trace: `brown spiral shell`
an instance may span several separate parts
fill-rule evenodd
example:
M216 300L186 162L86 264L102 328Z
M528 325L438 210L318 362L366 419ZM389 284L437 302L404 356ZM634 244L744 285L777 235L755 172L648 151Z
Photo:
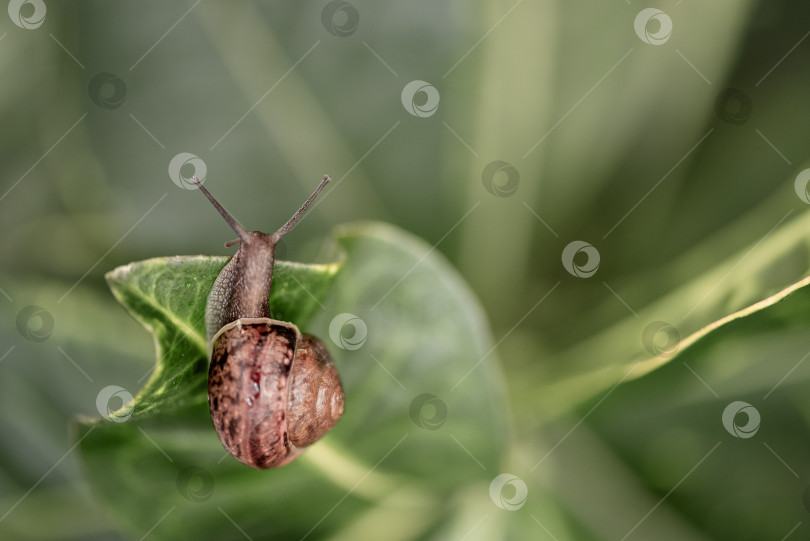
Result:
M238 460L254 468L261 469L284 465L298 456L304 447L318 440L335 424L344 411L344 396L338 373L326 348L317 338L301 333L294 324L266 318L242 318L224 326L213 338L208 380L210 413L217 433L224 447Z

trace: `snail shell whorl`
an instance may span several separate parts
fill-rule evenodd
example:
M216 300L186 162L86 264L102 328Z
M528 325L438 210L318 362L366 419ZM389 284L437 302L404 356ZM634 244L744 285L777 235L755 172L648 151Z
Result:
M326 349L320 341L308 335L302 335L295 325L266 318L243 318L225 326L214 336L209 374L209 406L214 425L222 443L231 454L243 463L258 469L280 466L294 459L302 451L298 448L313 443L332 427L343 412L344 397L337 372Z
M289 397L288 424L290 442L297 446L306 446L318 440L333 426L343 413L345 400L337 370L328 351L321 341L310 335L304 334L299 342L295 357Z

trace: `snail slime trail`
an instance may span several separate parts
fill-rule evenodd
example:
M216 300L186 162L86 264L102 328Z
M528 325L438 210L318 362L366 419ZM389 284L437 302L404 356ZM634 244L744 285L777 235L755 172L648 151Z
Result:
M285 224L272 234L245 230L195 177L191 179L238 235L236 253L220 272L208 296L205 315L207 336L212 348L208 379L208 400L212 421L222 444L236 459L249 466L260 469L282 466L296 458L306 447L321 438L336 422L344 412L344 395L337 370L324 344L313 336L301 333L296 324L270 319L269 300L273 273L275 247L300 220L331 177L325 175L318 187Z

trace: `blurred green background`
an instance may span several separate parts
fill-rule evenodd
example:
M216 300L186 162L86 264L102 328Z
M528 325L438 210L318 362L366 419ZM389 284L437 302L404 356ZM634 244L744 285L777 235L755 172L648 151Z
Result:
M756 325L648 376L616 387L631 362L647 356L642 334L652 321L668 321L681 338L804 277L810 266L807 206L793 182L805 167L810 129L810 5L796 1L637 2L625 1L363 2L27 2L12 1L0 24L0 232L0 536L4 539L123 539L84 479L68 428L76 414L96 415L96 394L107 384L139 389L154 362L152 340L112 299L102 275L120 264L162 255L231 253L221 245L233 236L200 195L173 184L168 165L178 153L193 153L207 166L206 185L248 229L274 229L328 173L335 179L306 220L284 241L283 259L312 261L334 225L366 218L390 222L425 239L452 262L477 294L489 318L508 388L504 421L513 431L503 468L526 481L535 511L491 509L503 522L520 521L505 537L552 539L807 539L810 525L802 498L808 483L810 405L802 392L810 371L801 361L810 344L805 327L786 323ZM764 418L758 441L731 437L720 424L722 410L735 399L755 404ZM575 278L560 261L565 246L578 239L596 247L599 269L591 278ZM26 305L42 306L54 319L52 334L39 341L24 338L17 317ZM440 98L434 112L425 91L402 97L410 81L425 81ZM663 12L640 25L636 17L647 7ZM536 518L553 507L554 523ZM788 373L784 386L763 398Z

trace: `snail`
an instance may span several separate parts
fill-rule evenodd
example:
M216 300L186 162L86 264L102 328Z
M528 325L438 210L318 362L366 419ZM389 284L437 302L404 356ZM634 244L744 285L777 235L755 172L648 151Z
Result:
M273 234L245 230L210 193L195 176L192 180L237 234L239 238L225 245L239 244L237 252L219 273L207 298L205 317L207 337L211 344L211 358L208 377L208 398L210 414L221 443L237 460L253 468L262 469L281 466L295 459L305 447L320 439L338 420L344 409L344 395L336 368L324 344L313 336L301 333L295 324L272 319L269 310L269 297L272 281L275 248L284 236L294 227L329 180L327 174L312 194L287 222Z

